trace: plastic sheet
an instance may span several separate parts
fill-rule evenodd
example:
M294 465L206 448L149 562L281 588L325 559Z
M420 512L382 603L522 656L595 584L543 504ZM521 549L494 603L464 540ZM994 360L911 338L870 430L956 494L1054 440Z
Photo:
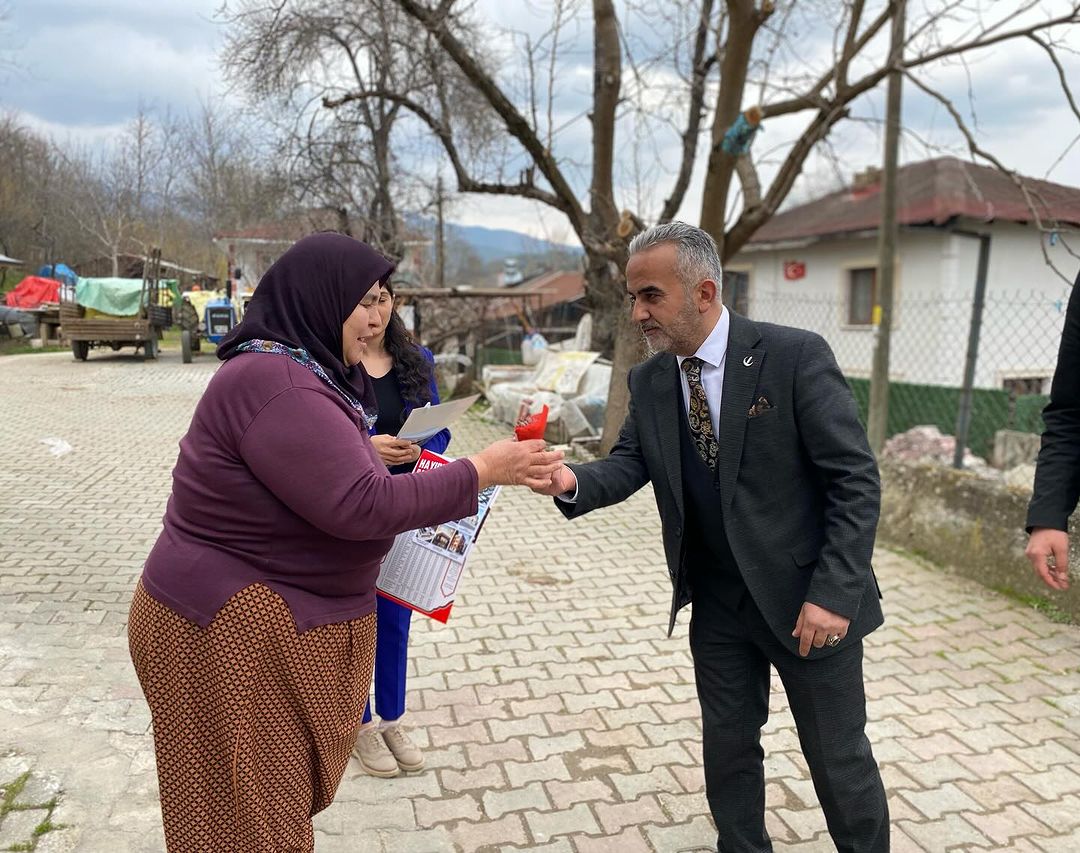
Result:
M597 362L597 353L561 353L549 350L535 367L488 365L481 371L481 383L491 408L489 415L494 421L516 425L524 400L529 414L537 414L547 407L548 415L545 437L551 443L567 443L574 437L598 437L602 428L611 373L610 364Z

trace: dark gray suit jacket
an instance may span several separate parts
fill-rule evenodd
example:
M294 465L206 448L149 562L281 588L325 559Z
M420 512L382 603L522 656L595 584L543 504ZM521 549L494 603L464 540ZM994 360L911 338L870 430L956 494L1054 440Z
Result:
M815 333L772 324L756 323L732 312L719 425L720 464L719 481L725 531L745 584L777 638L796 655L799 641L790 636L805 600L852 619L848 637L861 638L883 622L871 560L880 503L880 480L852 394L826 342ZM685 512L680 452L682 399L675 356L660 353L629 371L630 410L610 456L584 465L570 465L579 482L576 503L555 502L568 519L622 501L651 480L662 522L665 553L674 591L668 633L673 630L677 610L691 601L686 552L683 531ZM772 406L750 418L750 409L763 395ZM830 655L835 649L812 650L811 657Z

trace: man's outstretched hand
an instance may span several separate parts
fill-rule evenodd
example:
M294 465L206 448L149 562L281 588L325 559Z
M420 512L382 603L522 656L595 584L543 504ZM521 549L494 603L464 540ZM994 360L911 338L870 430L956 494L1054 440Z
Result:
M550 484L544 486L531 488L535 493L550 496L557 496L568 492L572 493L576 490L577 482L575 475L566 465L562 465L552 473Z

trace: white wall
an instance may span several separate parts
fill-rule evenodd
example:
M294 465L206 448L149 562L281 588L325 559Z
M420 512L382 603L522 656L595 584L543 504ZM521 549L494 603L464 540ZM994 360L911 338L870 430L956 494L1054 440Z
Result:
M962 382L977 265L979 240L938 229L903 229L898 245L892 337L890 351L890 375L899 381L960 386ZM1013 223L961 223L968 231L989 228L992 237L985 308L976 373L976 387L1001 388L1004 377L1052 375L1069 287L1044 262L1036 229ZM847 325L848 269L876 265L876 236L827 240L799 249L740 252L727 267L749 273L749 313L752 318L813 329L830 341L842 369L850 376L869 376L875 340L874 328ZM1060 244L1047 250L1059 268L1073 276L1080 265ZM783 263L793 259L806 263L806 277L792 282L783 278Z

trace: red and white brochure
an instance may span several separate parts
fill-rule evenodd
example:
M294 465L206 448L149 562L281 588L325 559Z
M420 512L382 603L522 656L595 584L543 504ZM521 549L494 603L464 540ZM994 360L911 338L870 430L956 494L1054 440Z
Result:
M500 491L500 486L490 486L479 493L478 512L473 516L399 534L383 561L376 587L378 594L443 623L447 621L469 555L492 504ZM454 460L424 449L414 467L414 474L432 470Z

